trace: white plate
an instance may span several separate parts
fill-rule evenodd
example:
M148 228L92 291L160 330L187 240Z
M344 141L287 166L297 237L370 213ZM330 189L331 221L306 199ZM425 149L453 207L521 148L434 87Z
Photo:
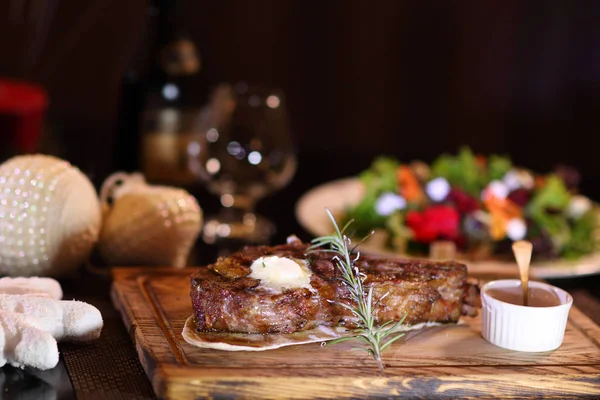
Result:
M316 187L305 193L297 202L295 211L297 220L306 231L315 236L326 235L332 233L332 226L325 212L325 208L329 208L336 218L341 217L348 208L358 203L364 194L364 188L358 177L350 177L329 182ZM600 273L600 253L594 253L574 261L560 260L532 264L531 272L536 277L545 279L550 278L562 278L592 275ZM472 271L476 270L481 273L518 274L516 263L492 261L464 261ZM362 243L361 250L366 253L396 257L400 257L401 255L374 243Z

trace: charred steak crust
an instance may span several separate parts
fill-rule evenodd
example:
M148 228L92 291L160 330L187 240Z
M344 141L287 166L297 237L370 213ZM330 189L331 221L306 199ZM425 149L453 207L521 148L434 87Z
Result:
M337 303L342 302L350 303L349 293L337 277L331 253L322 251L307 253L308 244L297 241L285 245L247 247L227 257L220 257L215 263L202 268L191 276L191 298L198 331L207 331L258 333L290 333L314 328L320 325L332 326L343 325L351 328L357 325L351 313ZM473 286L467 282L467 267L462 263L391 259L368 256L361 256L356 265L367 276L365 284L374 286L374 300L380 299L387 293L375 309L375 316L378 322L401 319L406 314L405 323L411 325L424 322L457 322L462 312L471 314L478 300L473 294ZM252 262L260 257L270 255L306 260L312 272L310 279L311 289L305 288L288 289L280 293L273 293L260 286L260 281L249 277Z

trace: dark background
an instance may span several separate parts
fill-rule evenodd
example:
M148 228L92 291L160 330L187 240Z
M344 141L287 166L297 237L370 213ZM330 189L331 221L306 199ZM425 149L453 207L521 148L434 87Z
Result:
M299 168L290 185L260 202L258 210L275 220L280 228L274 242L281 242L291 232L307 237L293 216L296 199L315 185L360 172L379 154L390 154L406 162L417 158L429 162L441 152L455 152L463 144L480 153L507 153L517 163L544 173L560 162L577 167L582 175L581 191L600 201L600 170L597 166L600 125L600 1L451 0L189 0L175 23L189 33L200 50L203 67L192 88L201 99L217 82L243 80L280 87L285 91L298 148ZM148 55L156 41L146 0L0 0L0 78L18 78L42 84L51 97L47 117L48 149L77 165L98 185L111 173L127 163L127 153L116 147L124 133L118 129L124 80L143 76L153 62ZM45 389L59 399L102 397L120 390L123 398L149 398L152 393L121 320L108 299L108 283L93 277L64 283L66 296L97 304L106 320L103 338L93 350L86 346L62 346L59 375L52 384L19 369L4 368L4 397L24 397L29 389ZM597 322L598 279L586 276L553 282L571 292L578 307ZM207 213L216 207L216 200L199 185L191 188ZM201 242L196 259L212 263L214 252Z
M391 154L405 161L419 158L428 162L441 152L454 152L462 145L470 145L476 152L509 154L515 162L544 173L560 162L572 165L582 171L582 192L600 200L600 169L596 166L600 112L600 1L461 1L223 0L219 1L190 1L176 23L187 30L197 45L204 65L193 86L200 95L222 80L244 80L281 87L286 94L299 154L299 169L292 183L280 193L262 201L260 206L282 216L293 214L293 200L274 210L279 198L293 199L318 183L358 173L378 154ZM0 2L0 76L27 79L44 85L51 97L47 120L59 144L55 151L81 168L98 184L120 164L115 148L122 77L129 71L143 71L150 62L146 54L155 39L148 27L147 3L141 0L64 0L32 1L7 0ZM214 200L199 191L201 203Z

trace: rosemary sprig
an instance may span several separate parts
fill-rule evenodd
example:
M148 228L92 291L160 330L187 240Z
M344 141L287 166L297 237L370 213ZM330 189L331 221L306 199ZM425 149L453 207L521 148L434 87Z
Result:
M397 332L403 322L406 315L399 321L388 321L380 325L375 323L374 310L378 304L387 294L374 301L373 296L373 286L371 285L365 288L366 275L358 270L355 264L361 254L356 250L357 244L353 249L351 239L344 234L352 220L347 223L341 230L330 210L325 208L334 228L334 234L318 237L312 240L309 251L325 251L335 253L333 258L340 273L340 280L350 293L353 304L348 304L341 302L337 303L347 309L358 319L358 326L353 331L354 335L337 339L329 343L337 343L351 339L357 339L363 342L363 346L357 349L365 351L373 357L377 363L379 371L383 373L384 367L381 354L385 348L405 334Z

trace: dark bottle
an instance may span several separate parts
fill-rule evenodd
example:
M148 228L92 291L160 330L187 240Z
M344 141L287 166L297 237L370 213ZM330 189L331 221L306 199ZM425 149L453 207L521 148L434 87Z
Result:
M181 28L181 14L184 8L184 1L156 0L148 7L146 30L143 35L139 52L123 79L120 126L117 150L119 169L127 171L141 171L148 181L181 185L192 184L193 178L187 169L186 149L199 105L197 98L200 61L195 45Z

